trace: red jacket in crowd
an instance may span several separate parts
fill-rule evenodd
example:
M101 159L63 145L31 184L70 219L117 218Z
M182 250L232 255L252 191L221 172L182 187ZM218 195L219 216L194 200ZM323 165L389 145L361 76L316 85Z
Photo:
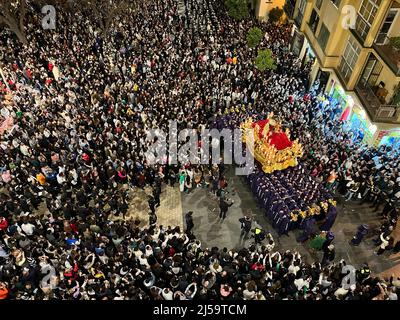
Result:
M4 217L0 217L0 230L6 230L8 226L8 222L7 221Z

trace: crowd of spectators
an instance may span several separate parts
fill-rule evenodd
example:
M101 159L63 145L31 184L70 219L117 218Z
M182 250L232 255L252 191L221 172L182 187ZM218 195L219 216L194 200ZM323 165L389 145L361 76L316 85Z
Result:
M145 140L146 130L157 128L167 131L169 119L178 120L178 129L193 128L200 131L228 112L253 109L265 115L272 111L290 128L293 138L299 138L306 151L305 161L313 175L335 188L337 182L349 199L362 189L362 197L378 206L387 198L393 200L399 196L398 160L383 150L373 150L349 143L351 136L330 112L321 111L318 95L307 93L310 64L305 65L289 51L291 25L274 25L249 19L239 22L228 17L222 1L200 0L184 0L185 13L181 14L175 0L157 0L144 3L140 10L125 9L106 32L102 32L89 12L58 9L56 30L40 29L40 8L29 5L25 25L28 44L22 45L10 30L0 32L0 51L2 70L7 83L1 82L1 115L3 121L0 140L0 299L249 299L395 299L398 280L394 278L386 282L377 278L360 276L350 289L343 288L341 269L344 262L322 266L318 263L307 264L297 252L270 252L266 246L259 245L237 251L217 248L204 249L191 233L185 234L173 226L140 227L134 221L112 222L109 214L125 215L129 200L125 188L141 188L167 182L184 184L183 191L199 181L199 168L190 166L148 165L145 154L150 142ZM261 74L252 64L257 52L246 45L246 34L249 28L256 25L266 33L259 47L272 49L278 68ZM397 220L397 212L394 205L384 215Z

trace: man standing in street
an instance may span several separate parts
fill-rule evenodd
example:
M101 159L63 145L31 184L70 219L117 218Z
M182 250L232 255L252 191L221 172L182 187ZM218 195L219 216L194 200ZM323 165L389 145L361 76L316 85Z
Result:
M193 230L194 225L193 220L193 216L192 218L193 213L192 211L188 211L190 212L186 213L185 217L186 225L186 233L191 233L192 228Z
M324 251L323 258L321 263L322 267L324 267L328 265L334 260L335 256L335 246L332 244L330 244Z
M254 237L256 245L260 245L265 238L266 238L266 234L264 230L261 227L257 226L254 230Z
M155 226L157 222L157 218L158 219L156 214L154 214L150 213L149 216L149 226Z
M233 205L234 201L233 201L229 204L222 196L220 199L219 208L220 206L220 211L219 218L223 220L226 218L226 214L230 206L231 207Z
M156 202L153 196L150 196L149 201L148 199L148 204L152 215L155 215L155 208Z
M155 203L155 206L158 207L160 206L160 200L161 188L161 184L156 184L153 190L153 195Z
M244 239L247 239L248 237L248 235L251 229L252 221L250 217L246 216L243 216L245 217L239 219L239 221L241 224L241 230L240 239L244 234Z

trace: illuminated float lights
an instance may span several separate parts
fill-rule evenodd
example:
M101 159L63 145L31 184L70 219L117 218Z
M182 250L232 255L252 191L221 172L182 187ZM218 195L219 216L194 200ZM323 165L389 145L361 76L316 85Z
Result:
M284 170L290 167L294 167L298 165L298 158L303 157L303 150L302 146L296 138L295 142L290 140L290 133L288 129L282 132L281 124L273 118L273 113L271 113L266 120L261 120L256 122L251 118L249 118L240 125L242 132L243 140L247 145L254 158L260 163L264 172L269 173L280 170ZM246 142L254 140L254 144Z

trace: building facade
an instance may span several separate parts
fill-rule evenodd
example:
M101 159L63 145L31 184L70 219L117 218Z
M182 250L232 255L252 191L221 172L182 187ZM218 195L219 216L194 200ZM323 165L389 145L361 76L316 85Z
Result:
M331 98L341 104L346 119L353 130L358 131L362 136L365 143L377 146L385 144L400 148L400 0L286 0L284 7L286 15L294 23L291 50L302 59L304 63L311 59L315 59L309 81L320 85Z
M283 8L285 4L285 0L249 0L249 3L256 17L257 17L261 20L268 20L268 14L271 9L277 7L283 9Z

